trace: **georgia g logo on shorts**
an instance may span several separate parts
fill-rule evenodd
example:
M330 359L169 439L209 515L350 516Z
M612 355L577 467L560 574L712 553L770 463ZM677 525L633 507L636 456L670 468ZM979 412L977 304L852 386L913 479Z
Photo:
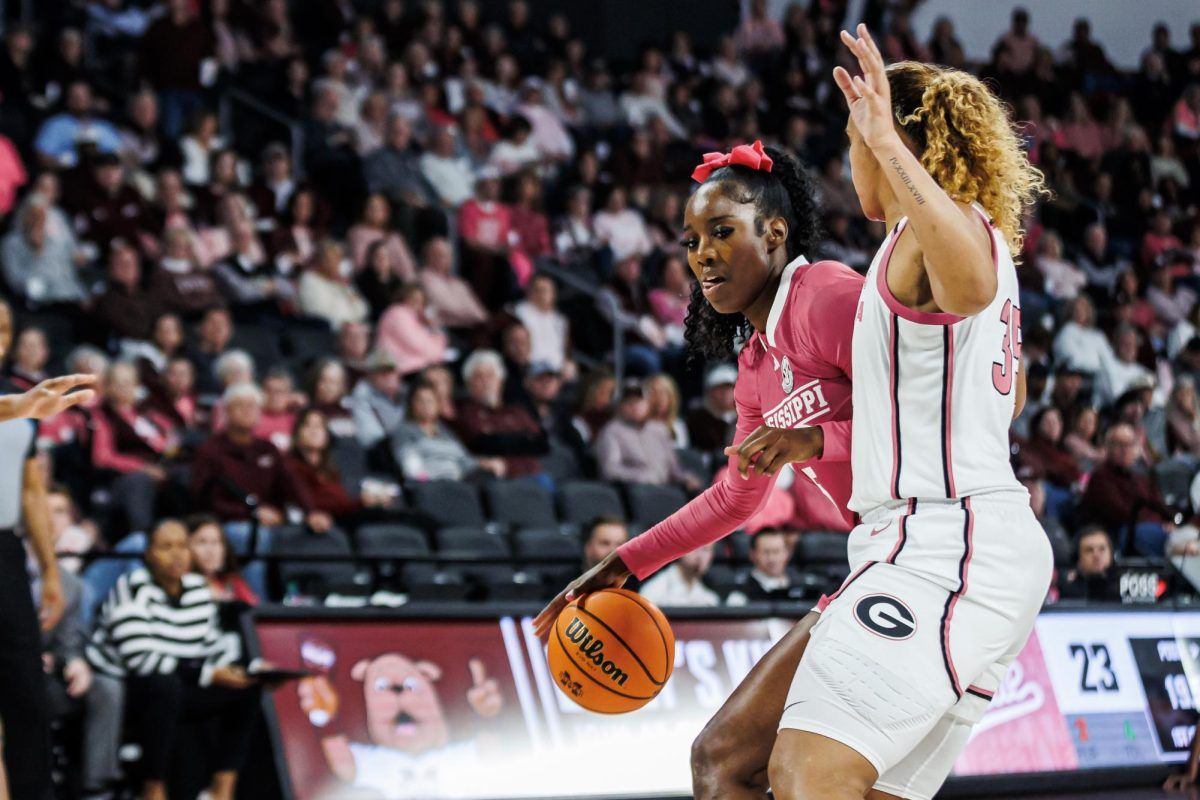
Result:
M854 607L854 616L861 625L876 635L895 640L904 640L910 638L916 631L916 619L910 608L901 601L889 595L875 594L862 597Z

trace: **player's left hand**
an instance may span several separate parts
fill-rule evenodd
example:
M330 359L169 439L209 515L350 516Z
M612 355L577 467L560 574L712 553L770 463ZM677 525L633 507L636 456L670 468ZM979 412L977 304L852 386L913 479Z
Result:
M856 37L845 30L841 31L841 39L857 59L863 76L852 76L841 66L835 67L833 77L845 96L851 118L867 146L873 148L891 141L897 136L884 60L865 24L858 24Z
M96 376L88 374L75 374L48 379L40 383L21 395L19 405L19 416L37 419L42 419L53 416L71 407L91 401L95 395L95 389L79 389L96 383Z
M823 453L824 438L822 429L818 426L786 429L762 425L739 444L725 448L724 454L738 457L737 471L744 478L749 478L754 471L767 476L776 474L784 465L793 462L806 461Z
M476 713L484 717L491 717L497 715L501 710L503 701L499 686L496 680L487 676L486 667L480 659L472 658L468 663L472 678L472 686L467 693L467 700Z

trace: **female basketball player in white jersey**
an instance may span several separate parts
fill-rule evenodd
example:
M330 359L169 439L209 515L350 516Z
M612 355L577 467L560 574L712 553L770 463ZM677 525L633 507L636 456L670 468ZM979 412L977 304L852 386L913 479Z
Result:
M856 36L841 34L863 71L861 78L836 68L834 76L849 105L850 155L854 184L867 217L886 221L890 232L870 268L858 306L853 341L852 493L850 506L864 521L849 536L851 578L825 601L788 696L769 766L770 785L778 798L931 798L940 786L1011 661L1025 643L1050 580L1051 548L1009 464L1008 431L1019 389L1020 307L1013 253L1020 251L1022 210L1043 189L1040 173L1027 162L1002 105L978 79L958 71L909 62L886 67L864 25Z

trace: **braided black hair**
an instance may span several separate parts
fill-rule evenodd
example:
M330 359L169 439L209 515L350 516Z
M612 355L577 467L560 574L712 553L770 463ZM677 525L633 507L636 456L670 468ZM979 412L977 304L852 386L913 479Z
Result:
M705 182L729 184L726 190L731 198L740 203L753 203L757 208L756 227L760 234L764 232L766 219L782 217L788 225L786 252L789 262L804 253L812 252L820 238L821 228L814 181L799 160L780 148L769 146L764 149L773 161L772 172L767 172L738 165L723 167L712 172ZM733 356L735 341L747 339L751 333L749 323L742 314L721 314L705 299L698 283L693 281L691 297L685 322L685 337L691 359L725 360Z

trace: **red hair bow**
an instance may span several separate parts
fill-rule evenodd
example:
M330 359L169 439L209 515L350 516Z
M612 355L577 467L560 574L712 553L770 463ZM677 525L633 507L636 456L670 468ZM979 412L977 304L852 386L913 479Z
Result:
M703 163L694 168L691 178L702 184L713 171L719 168L732 165L740 165L753 169L768 172L772 171L773 161L770 156L765 153L761 141L757 140L751 145L744 144L736 146L728 153L711 152L703 155Z

